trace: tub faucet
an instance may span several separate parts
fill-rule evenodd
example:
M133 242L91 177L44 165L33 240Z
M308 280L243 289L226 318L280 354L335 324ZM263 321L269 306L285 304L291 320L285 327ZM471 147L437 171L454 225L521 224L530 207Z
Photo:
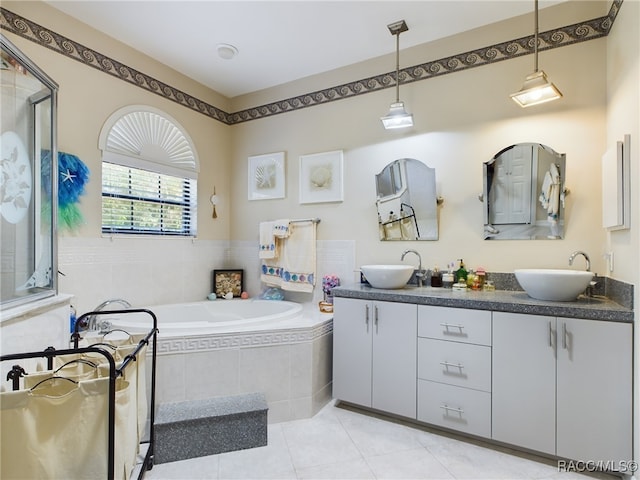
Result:
M423 282L425 275L425 273L422 268L422 262L420 254L415 250L411 249L403 252L401 257L401 261L403 261L405 257L408 253L412 253L416 255L417 256L419 260L419 264L417 272L415 274L417 281L418 287L422 287L423 286Z
M109 329L104 327L110 327L110 322L106 321L100 322L99 323L97 315L92 315L87 318L88 330L99 330L101 331ZM119 304L126 308L130 308L132 305L127 301L123 299L119 299L110 299L103 302L101 304L94 308L93 312L101 311L108 306L112 304Z
M569 265L572 265L574 260L576 256L581 255L585 258L586 262L586 271L590 271L590 259L588 255L588 254L583 251L575 251L570 255L569 260Z

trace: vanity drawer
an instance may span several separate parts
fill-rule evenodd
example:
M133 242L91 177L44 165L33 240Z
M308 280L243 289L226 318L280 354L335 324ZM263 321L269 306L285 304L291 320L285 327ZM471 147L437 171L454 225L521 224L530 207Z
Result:
M490 392L491 388L491 347L425 338L418 338L418 378L428 380Z
M491 312L487 311L420 305L418 309L418 336L422 337L491 346Z
M418 380L418 420L424 422L479 436L491 438L491 397L490 393L423 380Z

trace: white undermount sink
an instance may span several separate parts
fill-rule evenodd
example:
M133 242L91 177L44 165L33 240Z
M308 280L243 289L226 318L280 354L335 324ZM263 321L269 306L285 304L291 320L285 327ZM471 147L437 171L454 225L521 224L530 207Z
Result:
M563 269L517 269L513 271L519 283L529 296L536 299L550 301L573 301L586 290L590 283L594 274L588 271L583 271Z
M364 265L360 268L365 278L372 287L384 289L396 289L403 288L411 277L414 270L413 266L398 264L390 264L386 265Z

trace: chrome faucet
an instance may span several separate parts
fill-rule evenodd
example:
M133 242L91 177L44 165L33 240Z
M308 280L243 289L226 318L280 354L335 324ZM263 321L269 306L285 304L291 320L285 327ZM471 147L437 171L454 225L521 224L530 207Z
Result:
M588 255L588 254L583 251L575 251L570 255L569 260L569 265L572 265L574 260L576 256L581 255L585 258L586 262L586 271L591 271L590 268L590 259Z
M102 331L110 327L110 322L106 321L98 322L98 315L90 315L87 319L88 330L98 330ZM102 311L103 309L112 304L119 304L125 308L129 308L132 306L127 300L121 299L115 298L117 299L110 299L103 302L101 304L94 308L94 312Z
M419 260L419 264L417 272L415 274L418 283L418 287L422 287L425 275L425 273L422 268L422 264L421 255L416 250L410 249L403 252L401 257L401 261L403 261L405 257L408 253L412 253L416 255Z

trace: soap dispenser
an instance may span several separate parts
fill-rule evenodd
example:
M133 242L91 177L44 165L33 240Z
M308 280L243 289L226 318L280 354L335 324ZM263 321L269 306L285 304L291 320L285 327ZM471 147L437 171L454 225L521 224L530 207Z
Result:
M458 270L455 271L455 277L456 281L461 281L466 283L468 273L464 266L463 259L459 259L459 266Z

